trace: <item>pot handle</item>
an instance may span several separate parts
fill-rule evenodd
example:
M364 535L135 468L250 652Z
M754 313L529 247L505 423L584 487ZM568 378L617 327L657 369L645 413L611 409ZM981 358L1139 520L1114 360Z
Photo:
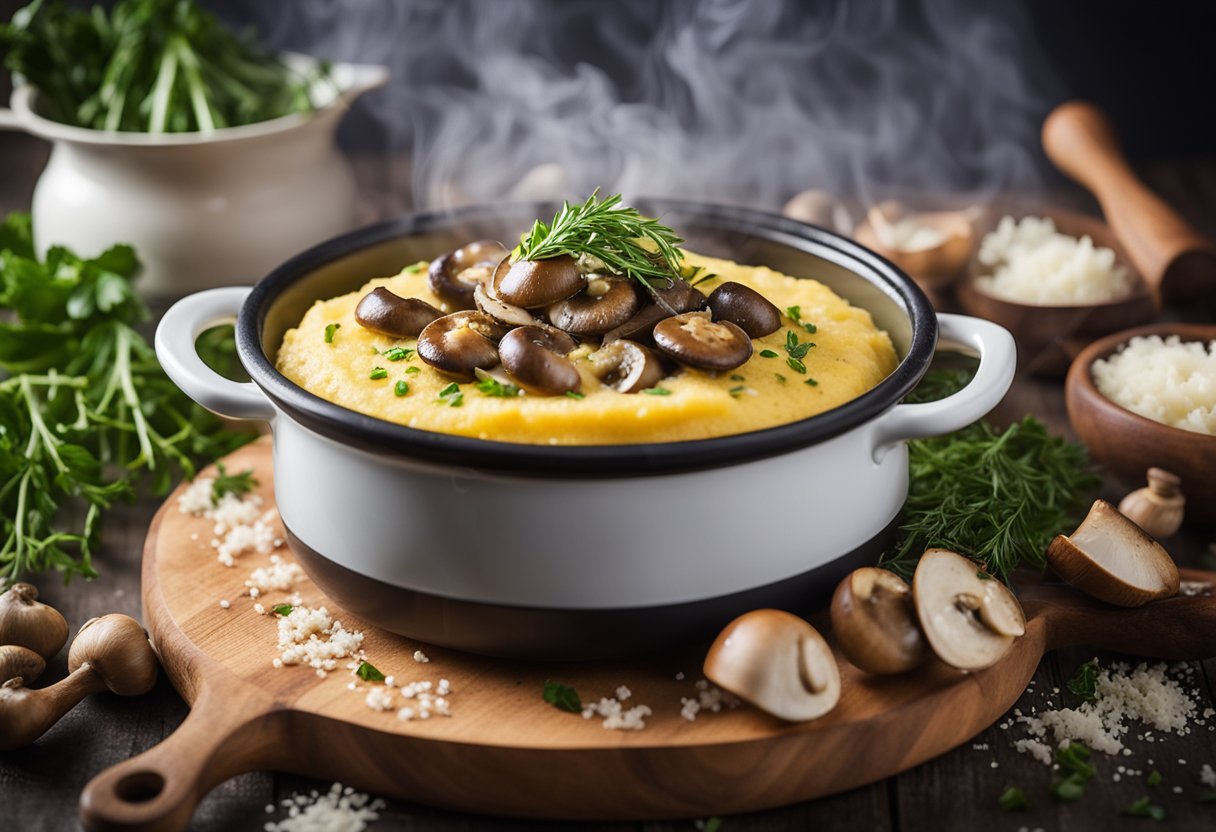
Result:
M196 339L209 328L233 321L250 291L251 287L225 287L198 292L179 300L165 313L155 333L155 351L162 366L171 379L191 398L204 407L223 417L242 420L271 420L275 414L275 408L252 382L241 383L225 378L208 367L197 354Z
M0 130L25 130L19 121L15 112L11 108L0 107Z
M935 402L898 405L877 420L873 435L874 459L878 463L893 444L909 439L939 435L959 429L981 418L1000 402L1012 383L1016 361L1016 349L1013 337L1006 329L992 322L974 317L941 313L939 320L939 349L943 340L979 353L980 362L976 374L967 386L947 398Z

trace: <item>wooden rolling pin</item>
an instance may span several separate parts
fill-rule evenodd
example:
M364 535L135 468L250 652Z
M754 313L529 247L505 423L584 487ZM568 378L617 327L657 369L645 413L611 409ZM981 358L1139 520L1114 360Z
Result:
M1126 250L1134 266L1166 304L1183 304L1216 294L1216 246L1192 227L1136 176L1123 153L1111 122L1101 110L1088 102L1070 101L1058 106L1045 120L1042 131L1042 142L1047 155L1060 170L1091 191L1099 201L1108 223Z

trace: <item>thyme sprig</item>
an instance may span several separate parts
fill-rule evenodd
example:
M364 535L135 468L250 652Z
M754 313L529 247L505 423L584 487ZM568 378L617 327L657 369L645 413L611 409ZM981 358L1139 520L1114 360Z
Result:
M651 279L671 280L681 277L683 254L678 247L683 241L673 230L655 219L641 215L635 208L622 205L619 193L600 200L598 188L585 202L573 205L566 201L549 225L537 219L530 230L522 235L520 243L513 252L513 259L541 260L563 255L578 257L584 255L598 259L613 273L633 278L649 288Z

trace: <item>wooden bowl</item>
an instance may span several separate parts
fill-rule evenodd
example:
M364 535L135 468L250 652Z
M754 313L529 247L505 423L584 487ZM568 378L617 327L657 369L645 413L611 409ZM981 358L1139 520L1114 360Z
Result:
M1097 218L1061 209L1046 209L1033 214L1051 218L1060 232L1076 237L1089 235L1096 245L1114 249L1117 264L1125 268L1134 287L1128 296L1113 301L1091 305L1047 306L1027 304L994 296L979 289L974 281L989 270L979 262L978 253L984 236L995 228L1001 217L1008 213L1019 218L1027 212L1002 211L998 205L988 211L977 224L967 275L956 287L959 304L970 314L999 323L1012 333L1018 346L1018 366L1038 375L1063 376L1073 358L1095 339L1120 330L1146 323L1158 314L1158 302L1150 288L1131 264L1124 249L1106 224Z
M883 243L868 215L855 229L854 238L860 243L878 253L898 266L923 288L930 291L940 291L950 286L962 275L973 247L974 234L971 222L963 211L944 210L938 211L915 212L919 223L940 231L944 238L942 243L928 248L909 250L889 247Z
M1133 337L1147 335L1178 335L1185 341L1216 341L1216 324L1189 324L1171 323L1139 327L1114 334L1092 343L1074 359L1067 375L1065 387L1067 412L1074 430L1096 459L1112 472L1141 486L1147 469L1156 466L1180 476L1186 501L1186 522L1209 526L1216 524L1216 437L1164 425L1125 409L1099 392L1092 379L1091 366L1095 360L1109 356Z

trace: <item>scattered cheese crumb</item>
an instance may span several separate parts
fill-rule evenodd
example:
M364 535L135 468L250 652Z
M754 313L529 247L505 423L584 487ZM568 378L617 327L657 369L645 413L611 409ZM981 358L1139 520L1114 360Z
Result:
M408 700L413 700L413 704L401 708L397 713L398 720L406 721L417 719L429 719L432 714L451 717L450 704L446 697L451 693L450 684L447 679L441 679L438 685L426 680L408 683L400 688L401 696Z
M213 506L211 498L214 478L200 477L195 479L178 498L179 511L211 520L213 524L213 537L209 545L216 551L218 560L226 566L234 566L236 557L251 552L268 553L284 544L275 531L277 512L273 510L262 511L263 500L260 495L252 494L242 496L228 492Z
M221 608L226 610L230 608L231 604L227 599L223 599L218 603Z
M420 650L416 650L413 655L414 661L418 663L427 663L431 660Z
M617 688L617 698L602 697L597 703L585 703L581 714L584 719L589 719L597 715L603 718L601 727L611 730L642 730L646 727L644 719L654 713L647 705L637 705L625 710L621 700L631 698L632 692L623 685ZM621 692L627 696L621 697Z
M297 605L287 616L278 619L279 660L285 665L305 664L318 670L318 676L336 669L338 660L354 655L359 649L364 638L363 632L346 630L340 621L331 619L325 607L314 609Z
M1211 789L1216 789L1216 772L1211 765L1205 763L1202 767L1199 777L1201 784Z
M308 795L296 794L280 803L289 815L286 819L276 822L267 822L263 827L266 832L361 832L367 828L368 822L378 820L380 811L386 806L383 800L371 798L339 783L334 783L328 793L322 795L315 791ZM267 806L267 812L273 811L273 806Z
M394 695L391 688L384 686L377 686L371 688L367 694L365 700L366 705L373 710L378 711L385 711L392 710L394 706Z
M286 561L275 553L270 559L270 566L255 568L245 582L245 586L250 588L251 597L256 597L263 592L276 591L285 591L291 589L296 581L304 576L302 568L296 563Z
M626 685L621 685L616 690L616 697L619 701L623 702L629 699L632 695L631 691Z
M716 713L721 711L724 706L732 709L739 705L739 700L730 694L702 679L696 683L697 694L695 698L681 698L681 717L688 721L695 721L699 712L705 710Z

